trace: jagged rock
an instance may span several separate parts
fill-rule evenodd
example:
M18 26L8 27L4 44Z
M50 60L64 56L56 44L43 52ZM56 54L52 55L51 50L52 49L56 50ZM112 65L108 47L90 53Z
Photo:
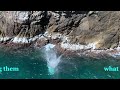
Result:
M75 50L80 49L90 49L88 48L95 49L106 49L117 48L119 46L120 38L119 40L120 32L120 12L118 11L1 11L0 14L0 41L3 42L10 42L8 41L15 43L27 43L38 42L37 45L41 44L42 42L46 43L46 41L45 39L41 39L39 35L44 35L47 39L48 40L53 39L50 41L54 40L58 40L60 44L61 41L62 46L67 45L69 45L65 47L75 48Z
M49 40L43 36L41 36L40 39L37 40L35 44L36 47L41 47L49 43Z

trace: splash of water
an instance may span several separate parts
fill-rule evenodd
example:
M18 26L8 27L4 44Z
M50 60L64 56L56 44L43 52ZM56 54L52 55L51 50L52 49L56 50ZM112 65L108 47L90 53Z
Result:
M47 63L48 70L50 75L53 75L55 72L56 68L58 65L60 61L62 54L61 56L57 56L57 54L54 47L56 46L52 44L47 44L45 47L45 56Z

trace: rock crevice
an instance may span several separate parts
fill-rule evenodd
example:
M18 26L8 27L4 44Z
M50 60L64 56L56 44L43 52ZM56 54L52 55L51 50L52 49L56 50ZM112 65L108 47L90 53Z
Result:
M6 42L6 44L11 42L12 43L25 44L29 44L33 43L36 46L41 46L40 44L46 45L45 44L50 42L54 43L62 45L60 46L69 50L73 50L90 49L111 49L118 48L120 45L119 46L120 38L119 40L120 32L120 12L118 11L0 11L0 42L2 43Z

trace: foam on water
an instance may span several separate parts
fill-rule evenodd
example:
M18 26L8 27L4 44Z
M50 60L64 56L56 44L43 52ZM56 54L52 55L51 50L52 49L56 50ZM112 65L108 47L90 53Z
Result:
M62 56L58 56L57 58L57 54L54 48L56 46L52 44L47 44L45 47L45 58L47 62L47 64L48 70L50 75L53 75L54 74L57 67L60 61L61 57Z

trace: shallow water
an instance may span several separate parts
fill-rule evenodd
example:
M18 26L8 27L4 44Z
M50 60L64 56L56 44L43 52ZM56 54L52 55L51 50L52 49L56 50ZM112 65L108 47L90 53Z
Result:
M23 50L11 51L5 51L2 49L0 49L0 67L8 66L9 67L18 67L19 69L19 71L4 71L0 72L0 79L119 79L120 77L120 71L115 72L105 71L104 72L104 67L111 66L115 67L119 67L120 69L120 61L119 59L111 58L103 58L99 59L84 57L74 57L74 56L70 58L71 57L62 57L60 62L57 68L57 71L52 75L49 74L48 70L47 63L42 52L40 50L32 49L28 48L30 49Z

